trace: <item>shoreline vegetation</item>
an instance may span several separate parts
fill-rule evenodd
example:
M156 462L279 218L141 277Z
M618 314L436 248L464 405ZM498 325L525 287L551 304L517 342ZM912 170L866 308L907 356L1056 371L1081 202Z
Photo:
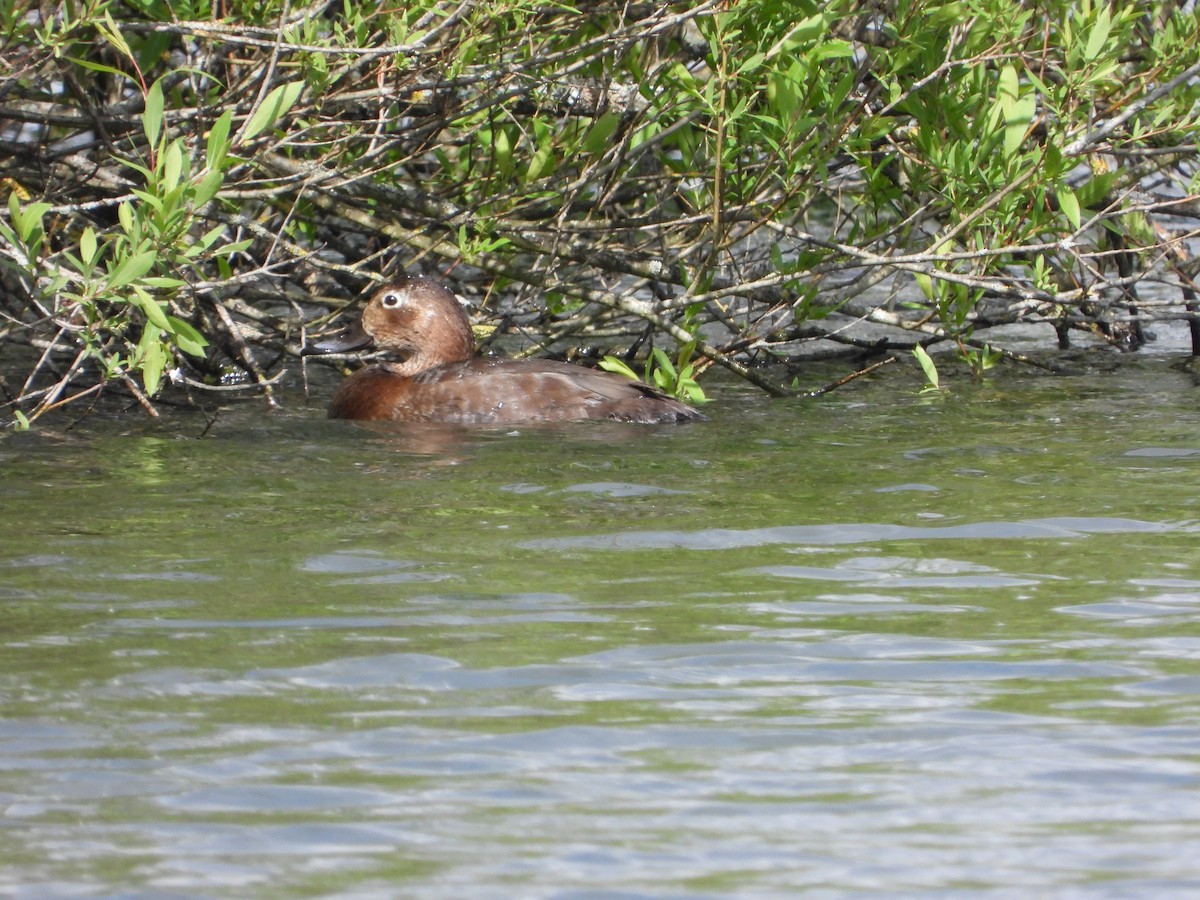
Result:
M163 400L204 405L240 394L276 405L276 386L311 333L329 328L378 279L405 271L437 276L466 298L483 343L519 336L526 354L566 353L598 359L692 400L703 398L704 371L719 365L774 396L812 395L803 368L815 345L846 368L830 389L898 357L946 346L975 374L1001 362L1051 370L1080 333L1135 351L1154 322L1186 322L1199 355L1200 17L1194 2L802 2L710 0L696 3L416 2L395 5L184 0L17 0L0 11L0 411L7 427L25 427L53 409L83 415L102 394L130 395L149 416ZM992 329L1016 323L1045 330L1047 352L1027 357L988 339Z

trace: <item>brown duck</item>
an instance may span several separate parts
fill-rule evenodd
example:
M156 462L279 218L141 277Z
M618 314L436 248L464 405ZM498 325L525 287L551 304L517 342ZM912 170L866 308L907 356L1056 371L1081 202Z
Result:
M304 354L346 352L374 347L397 354L399 361L372 364L354 373L337 389L330 406L329 417L343 419L506 425L596 419L651 424L704 419L703 414L647 385L614 374L550 360L517 360L476 356L469 319L452 293L433 279L417 276L404 276L376 291L366 306L360 321L339 335L305 348Z

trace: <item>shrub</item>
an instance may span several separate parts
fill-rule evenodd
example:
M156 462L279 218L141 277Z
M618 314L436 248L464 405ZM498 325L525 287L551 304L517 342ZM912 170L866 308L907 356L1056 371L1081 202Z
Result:
M568 341L625 358L658 342L683 349L649 354L649 378L696 393L695 377L716 363L776 394L794 393L811 342L836 342L850 360L947 340L975 367L998 356L1055 367L1053 352L1022 358L985 333L1012 322L1040 325L1060 348L1076 330L1136 350L1150 321L1195 320L1193 278L1200 22L1190 4L1070 2L708 2L668 4L509 2L312 5L98 0L64 0L53 16L30 2L0 13L0 133L9 215L0 228L0 341L39 350L8 388L10 405L28 418L109 385L133 392L149 412L169 381L191 391L217 387L235 371L266 396L312 320L337 312L371 279L402 268L454 273L457 287L483 293L481 314L537 338L533 350ZM866 336L847 326L862 320L881 330Z

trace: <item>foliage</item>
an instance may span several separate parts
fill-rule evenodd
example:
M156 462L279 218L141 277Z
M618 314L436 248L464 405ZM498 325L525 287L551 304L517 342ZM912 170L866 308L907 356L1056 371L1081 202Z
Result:
M9 195L0 226L0 342L36 349L8 408L29 418L107 385L134 392L148 411L170 382L201 391L237 368L268 398L280 361L296 353L301 324L340 308L382 270L452 271L458 289L490 293L486 314L544 345L585 339L622 358L652 330L679 344L681 355L652 351L646 377L670 392L699 399L696 374L716 363L776 394L788 394L809 347L839 345L857 354L952 340L975 373L1014 355L984 332L1013 322L1041 326L1060 348L1082 332L1128 350L1141 346L1146 324L1194 317L1200 21L1193 4L982 0L900 0L887 4L769 0L573 6L550 0L357 4L179 0L66 0L55 7L19 0L0 11L0 191Z
M940 375L934 362L924 347L920 344L916 344L913 348L912 352L925 376L926 384L922 389L922 393L941 391Z
M709 402L703 389L695 380L696 366L691 360L695 350L695 343L689 343L680 349L679 357L674 363L662 349L654 348L649 355L645 367L644 380L667 394L694 404ZM613 356L606 356L599 364L601 368L624 376L636 381L640 377L625 361Z

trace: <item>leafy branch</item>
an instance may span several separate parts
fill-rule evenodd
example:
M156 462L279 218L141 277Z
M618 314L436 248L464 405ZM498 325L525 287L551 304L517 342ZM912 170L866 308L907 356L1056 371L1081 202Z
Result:
M1187 324L1200 350L1200 307L1196 302L1200 19L1179 4L1019 3L982 0L964 20L960 3L930 0L890 7L852 2L783 4L777 0L659 4L596 3L581 11L548 0L420 1L395 7L224 3L139 0L137 15L112 0L71 0L53 17L23 3L0 18L0 189L9 194L0 226L0 341L31 351L7 399L27 419L110 388L130 393L151 413L162 395L239 387L268 397L306 327L345 308L368 282L403 268L445 275L477 302L478 314L540 353L567 345L620 360L676 394L716 365L775 394L804 394L805 360L841 353L850 367L895 350L948 342L975 371L1001 360L1057 369L1057 350L1081 339L1137 350L1151 325ZM1045 332L1045 352L1015 353L994 332L1017 323Z

